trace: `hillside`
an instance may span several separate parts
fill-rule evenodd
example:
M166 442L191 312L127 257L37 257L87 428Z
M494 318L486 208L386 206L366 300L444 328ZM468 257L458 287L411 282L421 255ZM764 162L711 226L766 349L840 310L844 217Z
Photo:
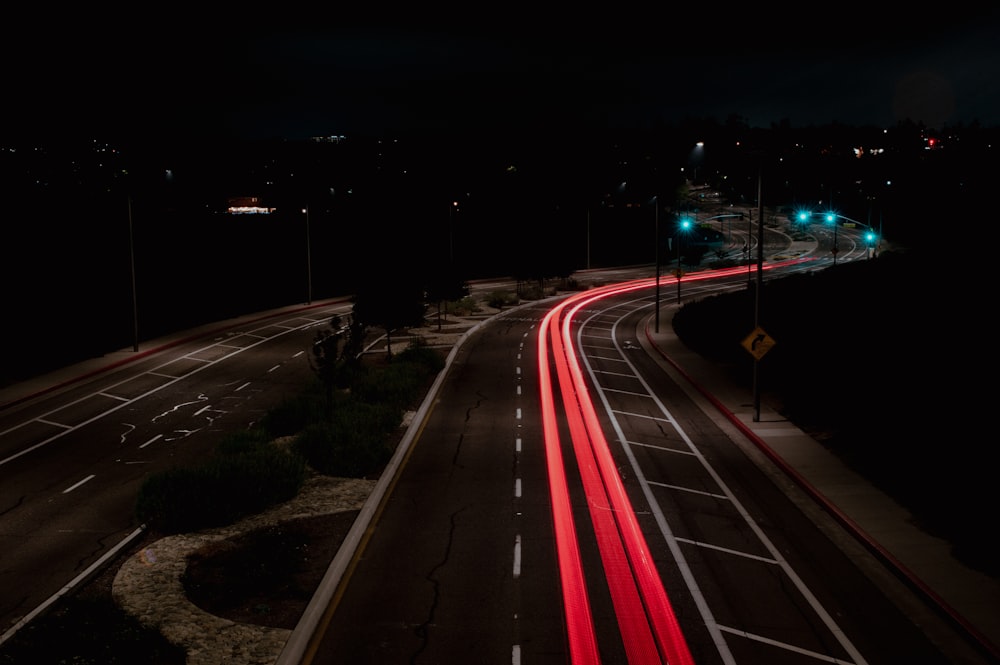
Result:
M886 253L874 260L843 264L820 271L765 282L760 298L759 323L777 343L758 364L758 384L762 398L901 503L918 518L923 528L954 543L956 556L969 565L992 575L1000 574L1000 551L982 527L977 508L991 500L988 451L980 434L986 398L975 377L989 355L978 297L961 297L966 292L976 292L978 281L967 271L954 281L940 274L928 253L913 251ZM750 290L710 297L684 305L673 320L674 329L689 347L727 366L734 379L752 389L753 359L739 344L753 324L754 292Z

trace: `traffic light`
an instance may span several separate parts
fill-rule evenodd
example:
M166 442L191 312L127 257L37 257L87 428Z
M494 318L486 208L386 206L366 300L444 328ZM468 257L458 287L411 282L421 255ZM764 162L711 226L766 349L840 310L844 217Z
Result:
M808 222L811 217L812 213L807 210L799 210L796 215L796 220L800 223L804 223Z
M688 216L682 216L679 221L679 226L680 230L686 230L690 229L693 225L692 219Z
M875 235L873 231L870 230L865 233L865 240L869 246L870 245L874 244L875 239Z

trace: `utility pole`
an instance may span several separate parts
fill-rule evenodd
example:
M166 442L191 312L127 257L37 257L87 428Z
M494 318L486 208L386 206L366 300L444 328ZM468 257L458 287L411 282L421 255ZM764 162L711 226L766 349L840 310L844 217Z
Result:
M135 268L134 247L134 243L131 196L128 196L128 203L129 241L132 296L133 326L133 351L137 352L139 347L138 334L137 292Z
M655 324L654 329L657 334L660 330L660 251L658 211L659 209L658 200L658 196L654 196L653 200L655 207L654 221L655 229L654 233L655 255Z
M758 329L760 322L760 304L762 292L762 276L764 245L764 211L762 195L762 163L758 169L758 189L757 193L758 203L758 236L757 269L754 315L754 328ZM758 368L759 360L755 358L753 368L753 397L754 411L753 422L760 422L760 393L758 377Z

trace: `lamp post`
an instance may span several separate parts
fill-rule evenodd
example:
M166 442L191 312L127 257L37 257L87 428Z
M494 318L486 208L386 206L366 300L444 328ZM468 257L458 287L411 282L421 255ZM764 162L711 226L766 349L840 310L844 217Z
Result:
M654 329L656 333L659 333L660 327L660 278L661 274L660 267L660 257L659 248L660 244L659 237L659 229L658 212L659 208L658 201L658 196L655 194L652 200L654 204L654 236L655 258L655 324Z
M133 351L137 353L139 344L138 339L137 289L136 284L134 248L134 243L131 195L128 199L129 244L131 280L133 331Z
M682 273L681 260L680 237L681 231L685 231L691 227L693 223L689 217L685 216L679 219L675 233L675 240L677 260L676 278L677 294L677 303L681 303L681 285Z
M449 207L449 265L454 265L454 259L453 255L454 247L454 232L453 228L454 224L453 219L454 214L458 209L458 201L452 201Z
M308 204L303 210L305 217L306 247L307 296L306 305L311 304L312 298L312 281L311 258L311 238L309 214Z
M837 261L837 255L839 251L838 240L837 238L838 220L839 215L832 212L828 212L825 217L826 221L832 223L834 232L833 239L833 245L832 249L833 257L833 264L836 265Z

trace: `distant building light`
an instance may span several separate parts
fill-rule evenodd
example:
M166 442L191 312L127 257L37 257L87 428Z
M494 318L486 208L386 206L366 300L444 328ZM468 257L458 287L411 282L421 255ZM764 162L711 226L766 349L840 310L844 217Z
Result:
M239 197L229 199L227 211L228 214L269 214L274 212L276 208L270 207L266 207L259 205L258 197Z
M271 207L249 206L230 206L227 210L227 214L269 214L274 212L275 208Z

